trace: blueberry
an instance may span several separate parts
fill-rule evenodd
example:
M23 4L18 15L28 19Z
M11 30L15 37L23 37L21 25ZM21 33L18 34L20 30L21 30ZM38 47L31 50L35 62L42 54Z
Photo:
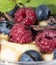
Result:
M10 32L10 30L14 24L14 22L6 21L1 21L0 24L0 33L9 34Z
M56 50L54 50L54 59L56 59Z
M40 5L36 10L36 16L38 21L39 19L39 21L48 19L49 15L50 17L51 12L47 5Z
M13 17L14 17L14 13L16 12L19 7L17 4L14 9L6 13L9 15Z
M27 51L21 56L20 61L25 62L31 62L38 61L42 61L43 60L40 54L36 51L32 50L29 50Z

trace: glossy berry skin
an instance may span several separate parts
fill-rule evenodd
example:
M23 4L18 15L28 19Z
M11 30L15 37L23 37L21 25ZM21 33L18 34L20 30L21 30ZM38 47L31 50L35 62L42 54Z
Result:
M26 7L22 7L24 8L19 8L14 15L14 18L15 22L20 23L24 23L26 25L30 25L34 24L36 20L36 16L34 10L32 8Z
M0 24L0 33L9 34L10 32L10 30L14 24L14 22L5 21L1 21Z
M40 47L41 51L45 53L49 53L53 52L53 51L55 48L55 42L54 44L56 37L56 31L54 30L44 30L43 32L36 35L36 41L35 39L36 44Z
M42 61L43 60L40 54L36 51L32 50L29 50L27 51L21 56L20 61L25 62L31 62L38 61Z
M14 17L14 13L19 9L19 6L16 5L15 8L8 12L6 13L9 15L13 17Z
M48 17L49 17L51 13L50 10L47 5L40 5L36 10L36 16L38 21L39 19L39 21L48 19Z
M33 41L33 36L31 30L26 29L26 26L25 25L20 23L21 24L16 24L12 27L9 35L10 37L10 41L13 42L25 44L23 43L29 43Z
M56 59L56 48L54 51L54 59Z

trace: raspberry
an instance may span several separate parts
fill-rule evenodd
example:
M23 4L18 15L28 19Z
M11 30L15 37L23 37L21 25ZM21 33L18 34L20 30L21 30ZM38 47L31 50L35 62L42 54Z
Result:
M45 53L49 53L53 51L55 49L54 45L54 41L56 36L56 31L54 30L45 30L41 33L37 34L36 39L35 41L38 46L39 46L41 51Z
M20 23L21 24L16 24L12 27L9 35L10 39L11 42L22 43L22 44L25 43L29 43L33 41L33 38L31 30L26 29L26 26L25 25Z
M25 24L26 25L30 25L34 24L36 20L36 16L34 10L32 8L26 7L28 8L24 7L23 8L19 8L14 15L14 18L15 22L20 23L20 22Z
M54 48L56 48L56 38L52 40L54 41Z

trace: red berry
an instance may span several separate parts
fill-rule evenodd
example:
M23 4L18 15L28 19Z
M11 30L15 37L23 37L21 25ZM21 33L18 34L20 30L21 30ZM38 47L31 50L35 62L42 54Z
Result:
M36 20L36 16L34 10L32 8L26 7L28 8L19 8L16 12L14 16L14 18L15 22L20 23L20 22L25 24L26 25L30 25L34 24Z
M36 40L35 40L37 45L39 46L41 51L47 53L51 52L55 49L54 44L54 40L56 36L56 31L52 30L45 30L41 33L40 33L36 36ZM55 43L56 43L56 42L55 41Z
M52 40L54 41L54 48L56 48L56 38Z
M24 43L29 43L33 41L33 38L31 30L26 29L24 24L15 24L12 28L9 35L10 36L10 40L11 42Z

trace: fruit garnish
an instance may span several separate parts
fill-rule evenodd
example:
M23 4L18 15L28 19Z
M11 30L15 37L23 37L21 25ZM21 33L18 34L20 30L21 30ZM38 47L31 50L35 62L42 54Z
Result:
M54 50L54 59L56 59L56 50Z
M54 30L45 30L41 33L37 34L35 42L36 42L36 43L40 48L42 52L46 53L50 53L55 49L54 44L54 40L56 37L56 31Z
M16 12L14 16L15 22L20 23L24 23L26 25L30 25L34 24L36 20L36 16L34 10L32 8L26 7L22 7L24 8L19 8Z
M54 40L53 38L54 43L54 47L56 50L56 36Z
M38 61L42 61L43 60L40 54L41 53L36 52L38 51L32 50L27 50L29 51L25 51L25 53L23 53L20 59L20 61L25 62L31 62Z
M45 20L49 18L47 17L49 17L51 13L48 7L49 6L44 5L40 5L40 6L36 8L36 14L37 20Z
M1 21L0 24L0 33L9 34L10 32L10 30L14 24L14 22L10 22L5 20L3 21Z
M15 24L11 29L9 36L10 36L10 40L11 42L15 42L24 44L25 43L29 43L33 41L33 38L31 30L26 29L24 24L20 24L22 23L18 24Z

